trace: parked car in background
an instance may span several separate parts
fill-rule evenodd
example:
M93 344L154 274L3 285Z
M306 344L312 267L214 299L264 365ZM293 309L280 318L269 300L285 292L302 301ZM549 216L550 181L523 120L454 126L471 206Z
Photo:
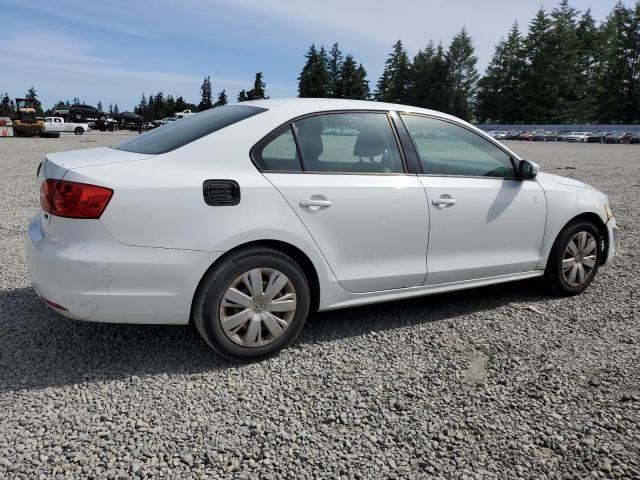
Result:
M636 144L640 143L640 132L638 132L629 137L629 143L632 144Z
M38 170L42 211L35 216L28 229L27 264L37 294L54 310L72 318L100 322L194 324L207 343L220 354L235 359L261 358L273 354L291 343L301 330L309 313L540 277L558 295L577 295L590 285L600 267L611 260L618 248L618 230L605 193L576 180L546 173L473 126L450 115L403 105L331 99L285 99L247 102L211 109L132 138L117 146L48 154Z
M512 130L505 133L504 141L505 140L517 140L520 132L516 130Z
M604 138L604 142L608 144L613 144L630 143L630 140L634 133L626 132L611 132L606 134Z
M533 141L547 141L546 133L543 129L538 129L531 132L531 138L529 138Z
M118 127L121 129L138 130L143 126L144 120L141 116L135 113L126 111L114 115L113 117L118 123Z
M589 133L586 138L586 142L589 143L604 143L606 134L606 132L597 132Z
M164 124L172 123L170 122L174 122L178 119L174 117L166 117L161 120Z
M568 134L563 137L569 142L585 143L586 142L588 137L591 133L592 132L572 132Z
M520 131L518 135L518 140L532 141L533 137L533 132L531 131Z
M89 124L85 123L65 122L64 118L60 117L45 117L45 131L50 132L72 132L77 135L81 135L88 131L89 131Z
M492 136L497 140L505 140L507 136L508 132L506 131L496 131L494 135Z
M106 113L101 111L95 107L83 104L75 104L68 107L59 108L53 111L53 114L64 118L68 121L74 121L78 122L82 121L97 120L105 121L108 117Z
M487 134L496 139L505 139L506 135L509 132L505 131L495 130L490 130L485 132L487 133Z

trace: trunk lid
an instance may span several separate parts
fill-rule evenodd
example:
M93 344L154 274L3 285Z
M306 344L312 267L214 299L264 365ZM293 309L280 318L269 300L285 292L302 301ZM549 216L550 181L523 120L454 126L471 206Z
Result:
M105 147L94 148L56 153L50 153L46 155L42 170L45 178L58 179L62 179L67 170L102 165L142 160L152 157L153 155L134 153L123 151Z

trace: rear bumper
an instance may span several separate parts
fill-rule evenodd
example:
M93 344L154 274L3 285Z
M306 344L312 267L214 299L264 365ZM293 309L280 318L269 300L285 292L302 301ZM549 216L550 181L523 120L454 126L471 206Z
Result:
M40 216L36 216L30 224L26 244L26 260L34 289L54 310L70 318L99 322L154 324L186 324L189 320L192 299L198 283L210 265L219 257L222 253L127 246L115 240L99 221L85 220L86 234L81 241L65 243L63 239L43 234Z

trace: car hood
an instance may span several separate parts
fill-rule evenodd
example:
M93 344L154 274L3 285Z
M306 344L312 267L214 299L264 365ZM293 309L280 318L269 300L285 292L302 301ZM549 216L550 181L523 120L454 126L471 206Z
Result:
M583 188L595 191L600 192L599 190L592 186L578 180L557 175L553 174L545 173L544 175L548 178L557 183L566 186L574 187Z

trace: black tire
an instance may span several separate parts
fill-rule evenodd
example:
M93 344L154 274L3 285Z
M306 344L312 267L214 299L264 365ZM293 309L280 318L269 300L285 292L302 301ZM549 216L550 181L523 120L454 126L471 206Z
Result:
M288 256L274 249L263 247L251 247L231 253L207 273L195 295L192 312L192 321L202 337L218 354L233 360L255 360L271 356L290 344L303 327L309 313L310 301L310 290L306 276L297 263ZM242 274L256 268L268 268L278 270L288 277L295 290L296 302L296 310L288 326L281 335L265 345L257 347L248 347L237 344L228 337L221 325L220 312L222 301L225 293L232 283Z
M46 132L46 131L40 133L40 137L45 138L60 138L60 132Z
M76 127L74 130L74 134L77 135L82 135L84 133L84 129L81 127Z
M545 272L544 278L546 286L550 291L550 293L560 296L571 296L579 294L589 286L597 273L603 255L602 240L599 230L591 221L579 219L568 224L560 233L556 239L550 253ZM569 243L578 232L588 232L596 240L595 259L595 265L589 273L584 281L578 285L570 285L563 275L562 267L563 259Z

